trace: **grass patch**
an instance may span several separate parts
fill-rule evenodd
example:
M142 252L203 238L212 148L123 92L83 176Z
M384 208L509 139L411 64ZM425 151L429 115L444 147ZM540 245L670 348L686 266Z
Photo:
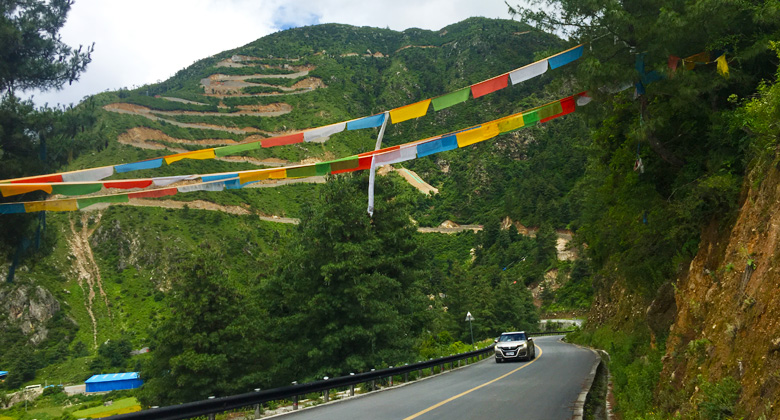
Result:
M114 401L114 403L110 406L100 406L82 410L76 411L72 413L75 417L80 418L84 417L95 418L107 417L113 415L128 413L138 411L141 409L140 405L134 396Z

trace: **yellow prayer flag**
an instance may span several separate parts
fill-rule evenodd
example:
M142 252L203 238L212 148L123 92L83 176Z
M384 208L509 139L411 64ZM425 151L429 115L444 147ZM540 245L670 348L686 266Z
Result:
M0 187L0 193L5 197L17 195L33 191L41 190L46 192L50 194L52 193L52 186L44 184L21 185L11 184L2 184Z
M184 159L195 159L199 160L210 159L215 159L215 152L213 148L207 149L195 151L176 154L164 157L166 164L170 164L178 161Z
M37 202L24 203L26 213L29 213L41 211L74 211L78 210L77 199L69 199L67 200L45 201Z
M684 58L683 60L684 68L687 70L693 70L697 64L705 64L709 63L710 53L708 52L703 52Z
M243 173L239 173L239 180L241 184L244 184L250 182L260 181L268 179L271 173L270 171L256 171L258 172Z
M498 121L497 123L498 129L500 133L504 133L509 132L515 130L524 126L524 122L522 114L518 114L520 115L511 116Z
M729 69L727 61L725 57L725 54L724 54L717 58L717 72L725 77L729 77Z
M282 179L287 178L287 176L286 169L278 169L280 170L276 170L269 172L269 178L272 179Z
M427 99L422 101L391 110L390 113L392 123L397 123L422 116L426 114L431 101L431 99Z
M499 134L498 123L488 123L478 128L455 134L456 135L458 147L464 147L479 142L495 137Z

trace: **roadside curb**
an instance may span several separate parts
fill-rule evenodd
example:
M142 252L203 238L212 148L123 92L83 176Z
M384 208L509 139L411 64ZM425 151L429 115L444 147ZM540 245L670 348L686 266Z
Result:
M596 355L596 360L588 376L585 381L586 385L578 397L574 404L574 411L572 420L580 420L584 419L584 409L587 398L592 388L598 367L601 365L602 361L601 355L594 349L586 348Z

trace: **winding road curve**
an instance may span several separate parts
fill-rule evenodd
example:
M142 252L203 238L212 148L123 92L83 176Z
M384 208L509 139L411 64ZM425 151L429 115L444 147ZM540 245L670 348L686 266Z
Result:
M295 420L308 419L384 419L423 420L480 419L567 420L573 418L575 401L583 390L597 357L592 351L561 342L559 336L535 338L538 356L535 361L497 364L491 358L473 365L404 386L318 406L284 415L285 419Z

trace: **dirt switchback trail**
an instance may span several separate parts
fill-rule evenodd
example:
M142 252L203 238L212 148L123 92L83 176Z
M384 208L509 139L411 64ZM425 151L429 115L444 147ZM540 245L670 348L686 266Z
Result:
M74 263L77 274L78 283L85 296L85 304L86 310L92 322L93 330L93 346L97 349L97 322L93 310L96 293L96 288L103 299L110 318L111 314L107 296L103 288L101 275L93 254L89 241L90 236L94 233L95 228L89 230L89 214L83 213L81 217L81 229L77 229L74 219L70 218L70 227L72 235L68 242L70 247L71 254L76 258ZM99 224L102 213L98 212L96 218L95 225Z

